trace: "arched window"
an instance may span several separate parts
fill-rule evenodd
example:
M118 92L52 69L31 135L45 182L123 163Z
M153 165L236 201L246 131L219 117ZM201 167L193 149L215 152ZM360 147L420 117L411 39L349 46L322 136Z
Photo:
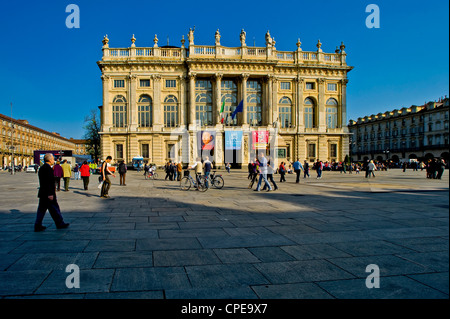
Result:
M212 88L211 81L205 80L197 80L196 83L196 119L198 123L202 126L209 125L213 125L212 118Z
M127 102L125 97L121 95L119 95L114 98L112 106L113 110L112 114L113 116L113 127L116 127L121 128L126 127L127 123Z
M304 101L304 106L305 128L315 128L316 126L316 107L315 103L313 99L308 97Z
M165 127L177 127L178 125L178 102L177 98L173 95L170 95L165 98L164 103L164 123Z
M326 118L327 128L334 129L338 127L338 102L333 98L331 98L327 100L326 105Z
M290 98L285 96L279 100L279 121L281 128L288 128L291 126L292 122L292 103Z
M221 99L221 103L225 102L224 109L224 124L230 126L237 126L237 117L234 118L234 121L231 117L232 112L236 109L237 105L237 86L235 82L231 80L225 80L221 82L221 93L222 95Z
M261 84L256 80L248 80L247 83L247 123L253 126L260 126L262 123L262 91Z
M142 95L139 99L138 104L138 123L139 127L151 127L152 125L152 100L150 96L146 95Z

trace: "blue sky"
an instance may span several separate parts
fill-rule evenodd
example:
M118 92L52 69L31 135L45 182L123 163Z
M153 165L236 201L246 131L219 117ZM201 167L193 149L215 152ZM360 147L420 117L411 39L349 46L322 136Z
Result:
M219 28L221 35L221 44L225 46L240 46L239 35L241 29L246 29L248 45L265 46L264 35L268 29L275 39L277 50L292 51L296 49L297 38L301 39L303 51L314 51L319 38L324 52L333 52L342 40L346 46L348 64L356 67L350 72L347 90L348 120L437 99L449 93L449 2L445 0L409 1L362 0L334 1L329 0L315 1L188 1L88 0L46 1L3 1L0 5L0 34L2 43L0 47L0 114L11 115L10 102L14 103L12 117L28 120L31 124L47 130L58 132L65 137L82 138L84 117L93 109L102 104L101 74L96 62L101 59L101 39L108 33L110 47L129 47L131 35L135 34L137 46L152 46L154 34L158 35L160 45L170 44L179 46L182 35L187 39L189 28L195 26L195 44L214 45L214 32ZM66 6L73 3L80 7L80 29L66 28ZM366 28L366 6L373 3L380 7L380 29Z

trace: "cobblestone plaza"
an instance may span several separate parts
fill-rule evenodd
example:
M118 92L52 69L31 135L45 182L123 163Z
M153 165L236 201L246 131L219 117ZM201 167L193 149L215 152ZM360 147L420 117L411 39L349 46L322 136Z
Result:
M99 298L144 299L268 299L385 299L428 298L447 299L449 294L448 225L448 170L441 181L425 179L425 172L393 170L376 173L376 178L365 179L363 174L342 174L338 172L324 172L324 177L318 181L312 172L310 179L303 179L296 185L294 175L287 175L287 183L279 183L279 190L272 192L255 192L248 188L247 174L243 171L224 172L225 186L222 190L211 189L204 193L180 191L178 182L159 180L145 180L141 174L131 170L127 175L127 186L119 186L118 177L114 179L110 194L113 199L101 200L94 176L87 192L83 190L82 181L71 180L70 192L58 192L58 199L65 221L71 223L69 228L57 231L48 213L43 221L48 229L40 233L32 232L36 215L38 176L31 173L8 174L0 171L0 188L2 196L0 208L0 298L46 298L94 299ZM380 288L366 288L367 265L378 265L380 273ZM69 274L65 269L71 263L80 268L80 288L67 288L66 279Z

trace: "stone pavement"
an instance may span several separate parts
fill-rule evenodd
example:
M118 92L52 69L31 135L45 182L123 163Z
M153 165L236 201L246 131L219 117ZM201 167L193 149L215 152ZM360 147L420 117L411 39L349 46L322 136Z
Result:
M377 178L365 179L363 174L341 174L337 172L324 172L323 179L317 180L313 171L310 178L295 184L293 175L287 175L287 183L278 183L279 190L272 192L255 192L247 188L248 182L245 171L234 171L230 174L224 173L225 185L223 190L211 189L203 194L193 190L185 192L179 189L178 183L164 180L145 180L140 173L130 171L127 175L127 186L118 186L118 177L112 178L111 199L100 199L95 176L91 178L90 190L84 192L81 181L70 181L70 192L59 192L57 196L65 221L70 223L69 229L57 230L48 213L44 220L47 230L40 233L32 232L37 205L37 175L30 173L19 173L13 176L5 172L0 173L0 298L71 298L222 299L309 299L358 298L393 299L416 298L448 299L449 295L449 215L448 170L442 180L427 180L424 172L391 170L387 172L377 172ZM67 288L66 279L71 273L65 271L68 264L76 264L80 270L80 288ZM373 264L379 267L379 288L366 288L366 278L373 274L365 268Z

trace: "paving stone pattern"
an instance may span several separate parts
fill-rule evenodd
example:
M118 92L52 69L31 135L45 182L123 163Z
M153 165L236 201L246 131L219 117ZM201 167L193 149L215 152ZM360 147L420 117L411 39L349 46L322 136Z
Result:
M110 194L112 199L99 199L99 190L93 177L88 191L83 190L82 181L71 180L69 192L58 192L57 196L65 221L70 223L69 229L57 230L48 213L43 221L48 230L38 233L33 232L37 203L37 175L30 173L18 173L14 176L0 171L0 298L168 299L267 299L373 299L399 299L418 298L447 299L449 295L449 215L448 170L442 180L427 180L424 172L393 170L377 173L377 178L365 179L363 175L324 172L322 179L308 178L295 185L295 176L287 174L287 183L278 183L279 190L271 192L256 192L248 188L246 171L233 170L230 174L223 172L226 186L221 190L211 189L204 193L193 190L181 191L177 182L161 180L145 180L141 174L133 171L127 173L127 186L118 186L118 178L114 179ZM365 268L371 264L378 265L380 272L380 288L366 288L366 279L370 274ZM76 264L80 270L80 288L67 288L68 264Z

